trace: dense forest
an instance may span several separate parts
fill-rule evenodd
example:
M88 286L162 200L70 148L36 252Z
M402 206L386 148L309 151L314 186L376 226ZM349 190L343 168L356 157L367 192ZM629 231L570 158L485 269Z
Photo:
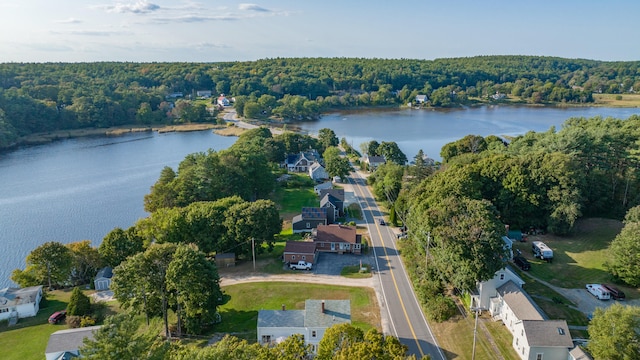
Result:
M127 124L141 125L206 121L210 119L202 104L196 105L191 102L198 90L209 90L216 94L226 94L235 98L237 112L250 117L273 116L288 120L317 117L321 112L329 109L366 106L391 106L410 102L420 93L428 96L429 106L444 107L458 106L479 101L492 101L490 94L505 94L529 103L587 103L593 101L592 93L628 93L640 88L639 62L613 62L526 56L483 56L479 57L431 60L332 58L281 58L244 62L198 63L0 63L0 148L12 147L21 137L34 133L92 127L102 128Z

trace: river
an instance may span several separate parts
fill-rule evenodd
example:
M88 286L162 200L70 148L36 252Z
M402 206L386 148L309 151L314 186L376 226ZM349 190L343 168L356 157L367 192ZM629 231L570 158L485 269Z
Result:
M128 228L140 218L148 215L143 208L143 197L157 179L164 165L176 168L185 155L209 149L222 150L233 144L236 138L219 136L208 131L185 133L137 133L114 137L96 137L69 139L42 145L26 147L0 154L0 288L13 285L9 278L13 269L25 267L25 258L32 249L47 241L72 242L88 239L96 247L108 232L115 227ZM640 113L639 109L599 108L570 108L566 109L515 107L482 107L472 109L441 111L403 109L399 110L336 113L325 116L319 121L299 124L302 130L314 133L323 128L330 128L358 149L360 143L374 139L378 141L396 141L410 160L421 148L432 158L439 159L440 148L446 143L460 138L468 134L487 135L516 135L530 131L546 131L552 126L559 128L567 118L577 116L610 116L627 119L632 114Z

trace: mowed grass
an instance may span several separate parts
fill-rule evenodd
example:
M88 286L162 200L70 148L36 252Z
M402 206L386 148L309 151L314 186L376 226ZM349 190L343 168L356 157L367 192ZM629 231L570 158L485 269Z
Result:
M532 263L530 273L534 276L560 287L569 288L582 288L588 283L612 282L612 278L604 266L607 261L611 261L608 249L611 242L620 231L622 227L622 222L616 220L596 218L581 219L576 225L574 234L564 237L555 236L550 234L529 236L526 243L515 243L514 247L521 250L523 255ZM532 257L531 245L532 241L541 241L548 245L554 252L554 258L551 264ZM636 296L638 291L632 291Z
M68 329L67 325L63 323L55 325L48 324L48 317L53 313L57 311L63 310L67 307L72 289L65 290L58 290L47 293L46 298L41 301L39 313L33 318L20 319L17 325L9 328L6 322L0 323L0 348L3 349L1 358L5 360L38 360L43 359L50 335L54 332L60 330ZM110 302L108 312L112 312L117 308L117 304ZM88 290L85 294L90 294Z
M303 310L306 299L343 300L348 298L351 302L351 316L352 324L366 331L371 328L375 328L381 331L380 312L374 290L370 288L350 287L320 284L276 282L261 282L257 283L246 283L223 287L225 294L230 300L219 309L223 320L215 329L216 332L226 333L255 342L258 310L280 310L283 304L289 310Z
M547 286L533 279L520 275L526 282L523 289L531 296L539 307L552 319L566 320L568 325L587 326L589 321L586 316L581 312L573 307L573 303Z
M319 201L318 197L313 190L313 183L306 174L289 174L292 175L292 182L300 184L299 186L289 187L285 187L281 186L277 187L271 199L278 205L281 216L283 217L285 221L290 220L295 215L300 213L302 207L319 207Z
M473 338L475 319L472 315L465 317L458 315L447 321L440 323L431 322L430 326L446 358L460 360L472 359L473 347ZM484 323L493 338L498 350L506 360L515 360L519 358L511 346L512 336L501 322L497 322L485 321ZM482 360L491 360L496 358L495 349L487 338L487 334L478 325L475 353L475 359Z
M640 94L624 94L620 95L614 94L593 94L595 104L610 107L640 107Z

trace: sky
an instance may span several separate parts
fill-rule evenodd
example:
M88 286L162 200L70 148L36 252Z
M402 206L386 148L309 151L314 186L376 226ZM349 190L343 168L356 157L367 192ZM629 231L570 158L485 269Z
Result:
M201 0L0 0L0 62L85 62L108 61L147 62L202 62L241 61L280 57L334 57L430 59L487 55L538 55L613 61L640 60L640 28L637 17L640 13L640 0L539 0L535 1L505 0L429 0L415 1L259 0L248 2Z

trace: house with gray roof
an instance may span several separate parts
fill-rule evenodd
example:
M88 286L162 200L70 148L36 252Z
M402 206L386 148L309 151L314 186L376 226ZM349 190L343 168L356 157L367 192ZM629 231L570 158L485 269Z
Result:
M317 181L325 180L329 179L329 175L325 169L321 164L316 162L310 165L308 171L309 175L312 180Z
M344 189L321 189L320 192L320 207L327 209L327 218L329 224L335 223L337 219L345 215L344 208L344 204L345 196Z
M327 216L327 209L320 207L303 207L301 210L301 214L294 216L292 220L292 227L293 233L311 232L314 229L321 224L325 225L328 223Z
M33 287L19 288L5 288L0 291L0 321L3 320L12 319L15 321L20 318L33 317L39 312L39 305L43 295L42 286L31 286Z
M502 321L513 336L512 345L521 359L530 360L551 359L564 360L568 358L570 349L574 347L566 320L549 320L545 314L522 288L524 282L507 267L497 272L493 279L478 284L478 291L472 295L472 308L484 310L488 310L493 319Z
M107 266L99 270L94 280L94 286L96 291L109 290L110 288L111 280L113 276L112 268Z
M257 333L257 337L258 343L265 345L276 344L295 334L302 334L306 345L311 345L314 352L317 352L318 345L326 330L333 325L344 323L351 323L350 300L306 300L304 310L287 310L284 304L281 310L260 310L258 314Z
M333 185L331 181L327 181L320 184L315 185L314 188L314 192L319 196L322 190L326 190L334 188L333 187Z
M58 360L75 358L79 356L79 349L83 346L83 342L85 338L92 340L94 339L94 332L102 326L91 326L57 331L51 334L46 348L45 353L46 360Z
M363 158L363 163L367 164L367 168L369 171L373 171L378 167L386 162L385 158L382 156L370 156L366 153Z

